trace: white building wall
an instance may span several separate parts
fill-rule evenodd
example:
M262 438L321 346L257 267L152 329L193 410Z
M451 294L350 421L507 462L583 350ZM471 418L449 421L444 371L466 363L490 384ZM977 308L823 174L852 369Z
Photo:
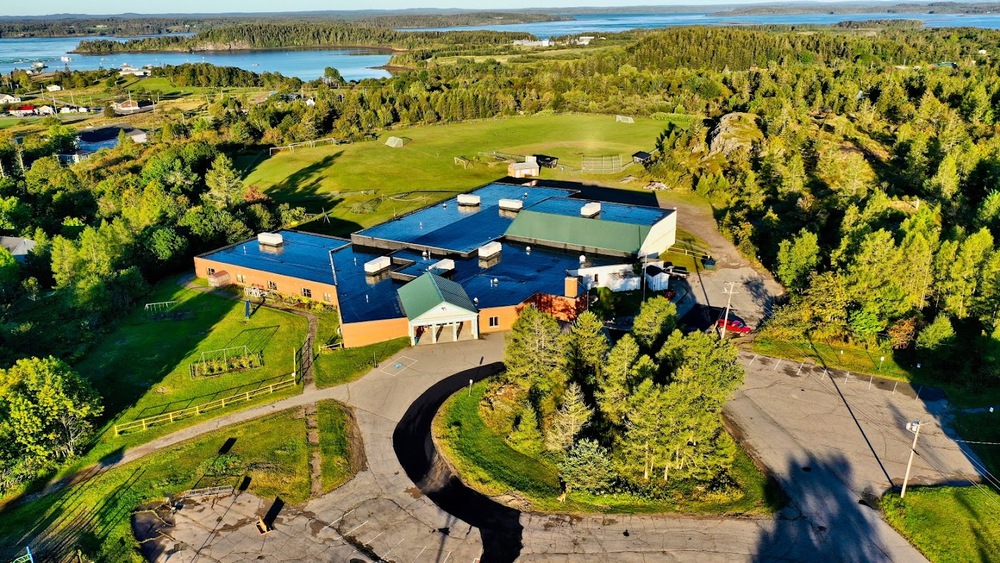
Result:
M633 266L629 264L618 264L614 265L590 267L568 272L572 275L579 276L583 287L588 290L598 287L607 288L614 292L629 291L641 289L641 278L633 272Z
M675 244L676 240L677 218L677 213L674 211L653 225L649 233L643 242L639 250L640 256L647 255L659 255L666 250Z

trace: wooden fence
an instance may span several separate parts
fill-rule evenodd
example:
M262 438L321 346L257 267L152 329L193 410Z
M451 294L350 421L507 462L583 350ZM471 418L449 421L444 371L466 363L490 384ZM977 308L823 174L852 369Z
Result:
M114 428L116 436L131 432L144 431L154 426L172 423L179 420L193 416L198 416L207 412L223 408L230 405L249 401L259 396L270 394L297 385L297 377L294 373L288 378L257 389L232 396L208 402L204 404L168 412L116 425Z

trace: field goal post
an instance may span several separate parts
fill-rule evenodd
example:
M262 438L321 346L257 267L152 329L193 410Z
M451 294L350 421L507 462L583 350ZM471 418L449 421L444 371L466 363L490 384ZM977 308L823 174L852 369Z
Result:
M616 115L616 122L619 123L634 124L634 118L631 116L620 115Z

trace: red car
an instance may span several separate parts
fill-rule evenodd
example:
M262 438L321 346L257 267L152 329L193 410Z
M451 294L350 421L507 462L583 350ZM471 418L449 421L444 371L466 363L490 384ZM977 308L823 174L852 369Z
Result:
M727 322L722 318L717 320L716 326L721 329L724 325L727 332L731 332L739 334L747 334L753 331L752 327L747 326L743 321L736 319L731 319Z

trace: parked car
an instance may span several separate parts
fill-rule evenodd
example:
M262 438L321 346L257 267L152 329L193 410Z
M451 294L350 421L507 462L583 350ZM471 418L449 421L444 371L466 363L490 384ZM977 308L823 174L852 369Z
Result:
M674 266L665 267L665 271L669 276L681 278L686 278L690 275L688 269L682 266Z
M738 319L731 319L727 321L721 318L716 321L716 326L721 329L724 325L727 332L733 332L739 334L747 334L753 331L752 327L747 326L744 322Z

